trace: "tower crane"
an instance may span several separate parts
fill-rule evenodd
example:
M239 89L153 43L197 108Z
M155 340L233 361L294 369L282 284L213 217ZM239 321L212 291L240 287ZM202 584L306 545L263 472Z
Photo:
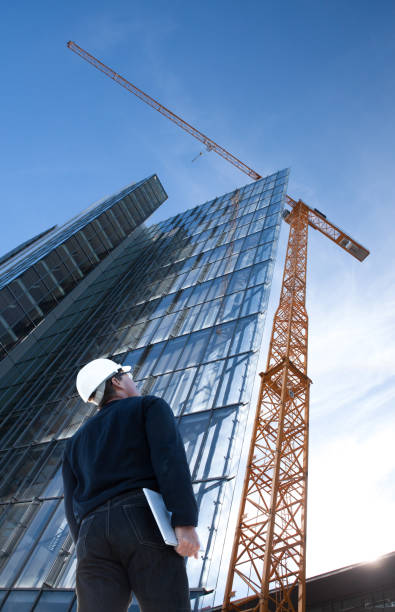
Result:
M316 229L358 260L363 261L370 252L327 219L325 215L302 201L285 196L290 210L283 215L290 228L279 305L274 316L266 370L260 374L261 381L241 500L222 609L225 612L270 612L304 612L306 603L305 578L306 523L309 414L309 390L311 382L307 374L308 338L308 318L305 306L308 227ZM90 63L109 77L178 125L205 145L255 180L262 178L259 174L205 135L70 40L68 48ZM241 585L249 591L249 597L236 599L237 590Z
M180 117L164 106L130 82L121 76L112 69L104 64L92 55L72 41L67 42L68 48L91 64L96 68L101 71L120 85L175 123L198 140L203 143L208 151L214 151L228 161L255 180L262 178L261 176L225 149L216 143L211 139L185 121Z
M332 223L320 212L307 206L302 200L296 201L286 195L287 202L291 209L284 218L290 227L279 305L274 317L268 355L266 372L260 374L261 382L240 507L224 598L223 611L266 612L270 610L303 612L305 608L305 567L309 410L309 390L311 382L307 375L308 337L308 318L305 306L308 226L315 228L361 262L370 252ZM245 599L232 601L237 586L244 583L253 594Z

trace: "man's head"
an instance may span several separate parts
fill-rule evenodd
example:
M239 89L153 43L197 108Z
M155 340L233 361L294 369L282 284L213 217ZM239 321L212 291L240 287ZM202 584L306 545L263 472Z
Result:
M76 381L77 389L82 399L86 402L91 402L101 407L105 404L116 399L121 399L140 395L130 373L130 366L121 366L112 360L101 358L92 361L85 365L78 373Z

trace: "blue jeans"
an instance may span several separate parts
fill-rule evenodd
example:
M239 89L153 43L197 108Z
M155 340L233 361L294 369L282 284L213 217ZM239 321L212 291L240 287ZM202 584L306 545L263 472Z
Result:
M142 491L138 489L121 494L95 509L82 519L76 547L77 553L76 587L78 603L78 612L126 612L134 594L139 604L141 612L190 612L189 589L184 559L175 552L174 548L165 544Z

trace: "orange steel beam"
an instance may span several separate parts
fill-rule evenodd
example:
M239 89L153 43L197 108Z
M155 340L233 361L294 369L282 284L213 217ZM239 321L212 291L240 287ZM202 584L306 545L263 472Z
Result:
M325 219L325 215L308 207L304 202L287 199L292 208L286 219L290 226L290 230L279 305L274 317L266 371L260 374L261 382L241 501L222 610L226 612L266 612L273 610L284 612L305 612L305 565L309 411L309 390L311 382L307 375L308 331L308 318L305 306L308 226L315 227L361 261L369 252ZM341 242L345 240L351 243L350 249Z
M369 251L357 242L327 219L325 215L316 209L308 208L308 221L310 226L319 231L357 259L362 262L369 254ZM286 196L287 202L292 208L298 203L289 196Z
M72 41L67 42L68 48L84 59L117 83L139 98L183 129L205 145L209 151L214 151L242 171L255 180L262 178L259 174L249 167L236 157L198 130L189 124L180 117L154 99L131 83Z

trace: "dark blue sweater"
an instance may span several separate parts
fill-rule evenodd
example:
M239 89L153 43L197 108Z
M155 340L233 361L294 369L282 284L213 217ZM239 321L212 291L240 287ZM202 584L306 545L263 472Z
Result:
M161 492L168 510L172 512L172 526L197 526L197 505L193 492L190 473L182 440L175 423L172 411L166 401L154 396L139 396L110 402L84 424L66 443L63 462L64 500L67 519L73 539L77 540L80 522L85 515L114 496L132 489L145 487Z

